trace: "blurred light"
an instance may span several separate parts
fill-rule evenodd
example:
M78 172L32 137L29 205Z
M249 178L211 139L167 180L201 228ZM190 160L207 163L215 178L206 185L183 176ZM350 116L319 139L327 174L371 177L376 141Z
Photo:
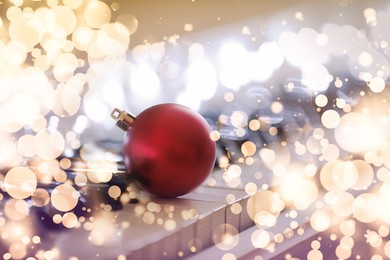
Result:
M184 92L180 94L179 94L177 98L176 99L176 103L186 106L194 110L194 111L198 111L200 107L201 103L200 100L193 98L188 92Z
M159 42L157 43L153 43L150 47L149 49L150 57L151 62L156 63L160 62L164 56L165 54L165 43L163 42Z
M306 209L317 199L318 193L318 188L311 178L306 177L300 173L294 171L286 173L282 184L280 188L279 188L282 198L293 203L295 208L302 210Z
M51 194L51 202L54 208L60 211L65 212L73 210L76 205L77 205L79 198L80 194L78 193L74 187L68 184L60 184L54 188Z
M95 93L88 92L85 96L84 99L84 109L87 116L92 120L96 122L103 122L106 118L107 120L107 116L109 113L108 109L104 103L101 99L96 96L99 96Z
M319 63L306 63L308 64L303 64L302 69L302 84L308 87L310 90L315 91L324 91L328 89L330 82L330 75L326 67L323 65Z
M78 66L78 60L76 56L74 54L70 53L63 53L59 58L56 64L53 69L53 74L56 79L60 82L64 82L71 78L74 74L74 73Z
M135 69L133 74L131 76L130 83L130 87L133 93L134 94L146 99L154 99L159 95L160 91L160 82L159 78L156 73L152 69L145 66L140 66L139 68Z
M14 198L19 199L24 199L30 197L34 192L37 186L37 179L35 173L28 168L24 167L15 167L8 171L4 179L4 184L2 185L5 190L8 194Z
M276 42L266 42L262 44L261 44L258 50L259 55L260 53L261 58L265 60L269 65L272 69L274 69L278 68L283 64L284 60L284 56L282 51L279 46Z
M320 94L315 97L315 102L318 107L324 107L326 106L328 102L328 98L327 96L323 94Z
M77 49L83 51L87 51L95 40L96 40L97 35L96 31L92 30L90 27L85 27L81 26L81 27L76 28L72 35L72 40L74 44Z
M248 58L249 56L246 50L240 43L230 42L223 45L219 53L220 61L221 62L220 79L221 83L226 87L234 90L238 90L242 86L250 81L250 72L251 68L248 62Z
M109 22L111 17L111 11L109 7L108 7L106 3L99 1L90 1L84 11L84 19L87 25L92 28L100 28Z
M328 110L326 110L321 116L321 120L323 125L327 128L332 129L338 126L338 125L340 121L340 116L338 112L334 110L330 109Z
M262 229L258 229L254 231L251 236L251 241L254 247L257 248L266 248L269 243L270 243L271 239L271 238L270 234L266 231Z
M87 128L88 124L88 118L86 116L82 115L78 116L72 128L72 130L76 133L80 134L81 133Z
M376 77L372 78L368 85L372 92L373 91L375 93L379 93L383 91L385 88L385 83L383 79L379 77Z
M76 16L72 10L68 7L64 6L56 6L49 10L46 15L44 20L45 26L46 31L52 35L60 37L65 37L71 34L75 28L77 20L76 21Z
M234 248L238 245L239 239L239 235L237 230L233 225L229 224L222 224L218 226L213 230L213 236L212 236L215 246L222 250L226 250L224 251L230 250Z
M130 35L134 33L137 30L138 26L138 22L137 18L133 15L128 13L123 13L118 16L116 20L117 23L120 23L127 27L128 31Z
M51 107L52 110L57 116L62 117L68 117L72 116L78 112L80 107L81 102L81 98L75 89L65 85L59 85L55 91L50 96L52 97L51 102L52 102Z
M268 79L272 76L273 70L272 66L270 66L269 60L268 60L259 53L257 52L253 52L255 53L250 53L248 54L247 69L251 79L257 82L262 82Z
M31 51L36 44L40 42L43 36L44 30L42 22L36 15L30 15L30 17L25 16L21 15L17 18L12 20L9 26L9 35L11 39L24 47L26 51Z
M247 126L248 122L248 116L245 112L241 111L234 111L231 116L230 119L231 124L235 127L238 128L242 128Z
M115 22L117 23L109 23L103 26L102 28L98 33L99 37L109 37L116 40L121 43L122 46L127 49L130 41L130 34L127 27L121 23Z
M43 130L37 133L33 141L36 154L41 158L45 160L53 160L60 156L64 150L65 146L65 141L62 134L58 131L53 129L51 130Z
M369 193L362 193L357 196L354 201L353 206L353 216L358 220L361 222L365 223L369 223L374 222L378 218L381 211L382 205L379 203L381 202L376 195Z
M194 43L190 45L188 49L189 56L188 58L190 62L198 60L203 58L205 54L205 49L203 45L199 43Z
M114 107L115 106L122 107L124 102L124 93L121 83L114 79L110 79L104 83L103 87L102 94L104 101Z
M324 231L329 228L331 224L331 220L328 214L322 211L317 211L312 215L310 219L310 223L313 229L319 232Z
M50 130L56 130L58 127L59 122L59 118L56 116L51 116L49 120L48 127L46 127Z
M25 62L27 56L26 49L24 46L19 43L12 41L11 41L7 43L6 52L8 53L7 56L7 60L9 64L18 66Z
M228 42L222 46L219 53L219 57L222 65L226 64L230 64L242 61L244 60L247 54L247 52L244 46L236 42Z
M364 67L368 67L372 64L373 60L373 59L372 55L368 52L363 52L359 54L358 59L359 64Z
M366 23L371 26L375 26L377 23L376 13L375 9L371 8L366 8L363 13L363 14L366 19Z
M18 79L18 83L20 84L24 91L28 92L29 93L39 93L45 91L48 87L49 83L48 78L45 74L40 68L34 67L26 67L26 68L22 70L20 74ZM11 81L12 78L5 78L10 80ZM12 82L9 82L9 84L12 84Z
M132 53L134 60L138 62L139 64L146 63L149 59L149 55L150 55L148 50L150 45L151 44L146 44L142 45L138 45L133 48Z
M338 125L335 129L335 137L337 142L340 147L347 151L354 152L362 152L369 149L379 148L385 141L385 133L374 122L371 117L356 112L352 112L341 117L340 121Z
M36 118L40 115L41 111L40 110L40 105L38 101L33 95L27 94L18 94L20 95L15 95L10 101L9 105L10 107L9 108L12 113L12 121L13 121L18 124L23 125L27 124L31 122L31 119Z
M214 96L217 89L217 73L213 65L209 61L203 60L199 60L191 63L187 70L187 86L186 90L189 95L200 100L209 100Z
M83 3L83 0L63 0L64 5L72 9L76 9L80 7Z
M287 61L292 65L296 67L301 67L307 63L325 63L328 58L328 54L327 49L317 43L320 34L314 30L310 28L303 28L297 33L287 31L282 33L279 38L279 43L280 47L284 54Z

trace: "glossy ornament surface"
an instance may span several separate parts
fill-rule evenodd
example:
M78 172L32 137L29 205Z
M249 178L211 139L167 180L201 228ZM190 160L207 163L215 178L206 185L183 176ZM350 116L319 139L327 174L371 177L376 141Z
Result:
M118 112L127 113L127 116L122 121L125 125L120 126L120 119L117 124L124 130L127 124L129 126L126 132L123 143L123 155L126 168L143 189L153 194L163 197L177 197L188 193L201 185L211 172L215 162L216 150L215 142L210 139L210 128L204 118L194 111L186 107L175 104L161 104L149 108L145 110L135 118L124 111L115 110ZM120 116L116 116L117 121Z

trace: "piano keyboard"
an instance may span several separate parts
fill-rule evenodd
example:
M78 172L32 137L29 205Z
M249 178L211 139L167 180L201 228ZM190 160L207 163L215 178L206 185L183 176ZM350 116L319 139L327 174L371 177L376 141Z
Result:
M140 191L138 203L125 203L122 209L114 211L106 211L102 209L94 213L94 223L108 221L104 227L93 234L82 227L66 230L62 232L54 231L47 235L53 242L52 247L57 249L61 254L61 259L68 259L74 257L81 259L96 257L103 259L115 259L119 256L127 257L127 259L171 259L184 258L195 254L215 244L213 237L216 228L225 225L231 229L237 234L248 229L255 224L246 211L249 195L242 187L232 189L221 181L223 170L212 172L210 178L217 180L213 187L206 183L192 192L179 198L171 199L155 198ZM88 186L88 197L99 196L99 192L108 188L103 184ZM241 174L249 182L251 178L255 181L254 174ZM91 239L91 235L97 237ZM149 214L144 214L149 210Z
M84 219L77 227L68 229L59 224L53 224L50 218L58 212L46 206L46 215L30 213L30 217L37 218L31 222L39 224L38 230L41 235L41 243L30 249L29 255L44 259L44 253L51 252L53 259L182 259L220 259L229 252L245 259L247 254L255 252L265 259L272 258L272 237L270 237L270 245L262 249L255 248L251 240L251 235L257 230L267 230L271 236L291 232L288 228L290 220L284 215L288 210L284 210L278 218L276 226L268 229L256 225L248 212L254 207L265 202L253 200L251 206L247 203L255 191L248 191L244 185L248 183L265 183L269 185L262 188L271 189L279 185L270 178L271 174L267 168L258 163L251 166L242 166L241 181L237 187L229 187L228 183L223 180L226 170L215 170L204 184L192 192L179 198L171 199L165 199L151 196L141 191L137 192L137 198L123 204L108 197L107 191L111 184L121 185L120 173L112 179L109 183L97 184L90 183L80 189L82 195L79 204L74 211ZM296 218L300 226L305 225L308 215L301 214ZM305 227L305 232L301 239L312 234ZM225 235L231 236L230 240L221 241ZM119 172L124 167L119 163ZM89 215L86 209L93 210ZM256 195L251 198L256 200Z
M253 212L258 211L258 206L268 202L262 197L256 195L266 191L278 190L282 187L281 178L273 178L274 174L262 163L256 162L252 165L237 164L241 171L239 184L235 187L225 180L228 170L216 169L204 184L189 194L175 199L165 199L152 196L139 190L125 203L113 199L107 195L109 187L116 185L122 189L122 193L126 193L128 184L124 179L124 169L121 163L116 162L118 171L113 172L113 178L107 183L90 183L78 188L81 195L78 206L72 211L78 216L78 226L66 229L61 223L55 225L52 219L55 214L64 214L48 206L42 209L33 207L26 221L40 236L40 243L28 248L27 256L33 256L39 259L190 259L288 259L291 254L306 256L310 248L299 251L304 241L306 246L318 238L330 238L329 230L322 232L314 230L309 219L317 209L314 205L298 213L293 207L285 205L275 219L275 223L269 226L255 224ZM324 205L320 208L331 216L332 225L337 225L344 219L335 215L328 206ZM94 172L80 160L73 159L73 165L85 171ZM320 191L316 201L323 201L324 191ZM333 248L328 252L334 255L335 245L330 241L328 246ZM260 185L255 190L245 185L250 183ZM75 175L76 169L68 169L68 175ZM5 253L8 247L0 245L0 249ZM44 187L50 191L55 184ZM3 208L6 200L2 199L1 205ZM264 236L257 240L255 235ZM301 160L311 160L302 156Z
M277 218L276 223L270 227L256 225L248 212L253 207L265 201L255 201L252 205L248 205L248 201L256 197L246 191L242 184L235 188L230 188L222 179L224 171L217 169L203 185L189 194L176 199L164 199L150 196L141 191L137 196L138 200L125 204L118 210L104 210L104 199L98 197L107 189L108 184L88 185L86 195L89 199L95 197L95 205L89 205L94 209L93 218L89 221L95 225L92 232L85 223L79 227L70 229L46 229L42 238L42 245L48 250L57 254L55 259L188 259L192 260L211 259L231 259L226 256L234 256L234 259L289 259L289 256L301 256L303 260L310 250L310 243L319 239L330 241L322 243L321 251L329 257L333 255L337 244L329 239L332 228L321 232L314 230L310 223L310 218L317 209L313 206L292 216L293 209L286 206ZM258 176L253 173L253 169L260 170L264 173L261 181L269 184L268 190L277 189L280 184L269 178L268 170L263 166L255 164L255 167L242 167L242 183L259 182ZM326 205L320 208L331 216L333 227L338 225L345 219L332 213L330 207ZM267 232L270 242L259 246L253 237L259 231ZM232 235L231 239L218 244L222 235ZM317 201L323 201L324 194L322 191ZM215 185L210 186L210 179L215 180ZM295 226L291 226L292 222L296 222Z

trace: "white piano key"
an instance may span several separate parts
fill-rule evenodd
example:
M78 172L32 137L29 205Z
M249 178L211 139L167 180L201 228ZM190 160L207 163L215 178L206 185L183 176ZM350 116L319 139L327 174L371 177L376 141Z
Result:
M194 223L194 224L181 229L180 231L176 233L177 249L176 253L176 257L181 256L186 256L192 254L192 253L189 246L190 241L195 238L195 231L196 223ZM165 239L168 241L169 243L169 239ZM173 256L175 256L174 253Z
M239 231L241 232L249 228L254 225L254 221L250 217L247 211L247 208L249 196L246 197L239 201L240 204L242 209L241 213L238 214L239 216L240 221L239 226Z

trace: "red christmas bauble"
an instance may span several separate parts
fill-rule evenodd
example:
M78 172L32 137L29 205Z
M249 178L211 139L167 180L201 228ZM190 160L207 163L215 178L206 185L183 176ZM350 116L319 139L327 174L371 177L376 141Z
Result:
M187 107L175 104L160 104L147 109L137 116L128 129L125 135L123 145L123 151L124 161L126 168L143 189L153 194L164 197L174 197L186 194L193 190L205 181L214 166L216 154L216 147L215 142L210 139L210 131L209 126L203 117Z

